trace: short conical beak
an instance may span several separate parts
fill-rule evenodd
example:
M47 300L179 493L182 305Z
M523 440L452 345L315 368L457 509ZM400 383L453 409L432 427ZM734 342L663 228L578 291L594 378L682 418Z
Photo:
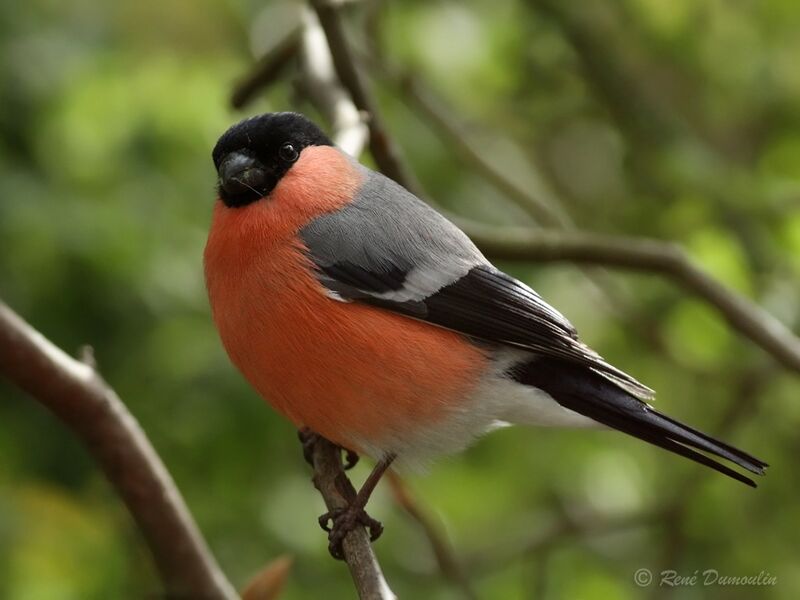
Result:
M269 177L263 164L253 157L239 152L232 152L223 159L218 169L218 173L220 185L225 192L231 195L236 195L249 192L263 193L267 184Z

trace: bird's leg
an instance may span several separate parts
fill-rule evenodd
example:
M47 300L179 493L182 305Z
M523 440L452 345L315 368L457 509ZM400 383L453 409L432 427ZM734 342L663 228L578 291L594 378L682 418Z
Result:
M298 437L302 446L304 459L313 467L313 454L314 448L317 442L322 436L316 433L308 427L304 427L298 430ZM355 466L359 460L358 454L348 448L340 447L345 454L344 470L349 470Z
M320 526L329 533L329 551L333 557L340 560L344 558L342 543L347 534L356 527L361 526L366 527L370 535L370 541L375 541L383 532L382 524L368 515L365 510L366 505L372 493L383 475L394 459L395 455L389 455L378 462L360 489L345 508L330 511L319 517Z

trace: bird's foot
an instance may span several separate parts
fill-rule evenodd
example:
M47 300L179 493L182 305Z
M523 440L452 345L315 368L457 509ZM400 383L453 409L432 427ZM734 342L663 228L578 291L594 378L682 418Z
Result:
M346 471L351 469L357 465L359 461L359 455L355 452L346 448L342 448L342 450L345 454L345 458L343 467Z
M306 427L304 427L298 430L298 437L301 443L304 457L307 463L313 466L313 454L316 442L323 437ZM341 447L341 450L345 453L344 466L344 470L349 470L355 466L359 460L358 454L351 450Z
M319 523L322 529L328 532L329 544L328 548L331 556L338 560L343 560L344 556L342 544L347 534L357 527L362 526L366 528L369 534L371 542L377 540L383 532L383 525L377 520L369 516L364 509L356 504L352 504L347 507L330 511L319 517Z

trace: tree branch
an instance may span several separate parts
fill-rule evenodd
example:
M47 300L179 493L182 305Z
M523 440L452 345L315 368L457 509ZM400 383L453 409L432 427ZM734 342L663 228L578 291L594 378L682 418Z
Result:
M368 534L364 527L356 527L347 533L342 544L343 552L357 591L361 600L391 600L396 598L388 585L372 548ZM314 470L313 481L322 496L329 511L346 508L356 495L356 491L347 477L342 467L340 449L324 438L317 436L312 454Z
M230 600L238 597L210 552L170 475L138 423L120 399L96 371L91 360L79 363L54 345L0 301L0 373L55 414L81 441L115 488L138 526L152 554L166 592L171 597Z
M313 104L330 125L334 133L335 143L341 148L356 158L361 154L369 136L369 131L362 114L353 103L350 97L337 78L327 40L315 12L305 7L302 14L303 29L300 58L301 76L304 90Z
M352 52L348 44L338 12L338 5L328 0L310 0L310 4L316 12L327 39L336 72L340 81L348 91L356 108L367 113L369 120L369 143L370 151L380 170L386 175L413 192L418 193L421 188L415 176L402 160L399 149L386 129L374 98L358 71Z
M563 262L614 267L658 274L666 277L715 308L735 331L750 339L788 369L800 373L800 339L785 326L759 306L731 290L707 274L693 262L679 246L656 240L603 235L579 232L536 230L517 228L500 228L456 219L458 223L485 253L495 259L536 261L541 262Z

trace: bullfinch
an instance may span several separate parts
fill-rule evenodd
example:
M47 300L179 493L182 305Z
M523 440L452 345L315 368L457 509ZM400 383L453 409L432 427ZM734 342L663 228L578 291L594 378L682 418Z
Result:
M612 365L582 342L570 322L524 283L495 268L459 228L401 186L340 150L318 127L300 113L268 113L242 121L223 134L212 152L218 176L218 193L204 256L205 274L213 318L230 359L264 399L299 428L307 428L346 449L375 458L377 466L349 508L333 518L332 548L355 523L370 523L363 510L370 493L389 464L420 465L434 457L462 450L479 436L503 424L572 427L607 426L687 458L755 488L753 480L707 455L718 457L761 476L767 463L658 412L649 403L655 392Z

